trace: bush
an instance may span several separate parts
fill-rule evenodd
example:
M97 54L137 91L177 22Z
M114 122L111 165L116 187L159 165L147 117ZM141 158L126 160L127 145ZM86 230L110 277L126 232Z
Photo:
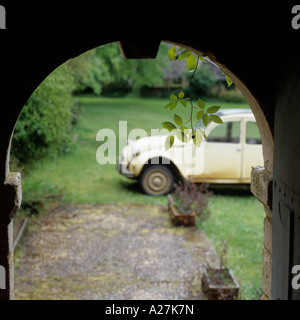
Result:
M16 127L12 142L11 153L22 163L28 163L38 159L48 154L55 156L68 148L72 141L72 123L76 123L78 110L74 109L74 104L72 96L73 82L73 78L69 73L67 67L63 65L57 69L48 77L44 81L36 90L27 102L20 115Z
M178 211L182 214L195 212L198 218L198 224L200 224L208 218L210 214L209 210L207 209L208 203L208 199L212 194L212 192L208 190L205 184L196 184L188 181L188 180L184 180L178 184L174 183L174 191L172 195L174 200L174 204Z
M235 91L229 90L225 90L220 93L218 98L222 100L223 101L229 102L238 103L246 102L246 100L242 93L240 91L234 90Z
M199 98L199 96L202 97L209 97L210 95L210 89L214 86L219 82L219 80L215 74L211 72L210 66L207 64L203 64L195 74L191 82L190 91L192 93L190 93L193 98L195 97ZM189 81L192 75L190 72L186 74L187 80Z

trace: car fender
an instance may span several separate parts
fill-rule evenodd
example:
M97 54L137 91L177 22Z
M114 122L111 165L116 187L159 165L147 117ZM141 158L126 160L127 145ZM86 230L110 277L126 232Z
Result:
M184 168L184 164L180 164L176 163L174 157L172 157L172 153L163 151L156 149L152 150L151 148L151 150L147 150L143 152L142 152L131 161L129 166L129 170L133 172L136 177L138 177L142 171L143 167L148 164L154 164L152 165L158 164L162 164L167 166L171 164L176 167L180 175L186 177L186 174ZM158 160L162 158L161 162Z

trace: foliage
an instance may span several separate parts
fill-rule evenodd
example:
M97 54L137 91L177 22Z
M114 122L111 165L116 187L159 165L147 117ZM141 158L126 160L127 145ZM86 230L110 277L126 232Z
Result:
M192 139L195 145L199 147L203 140L203 138L206 138L205 132L200 128L194 128L193 123L193 112L194 108L197 112L196 114L196 118L198 121L201 119L204 126L206 127L210 121L221 124L223 122L219 116L214 114L222 107L215 105L207 107L205 103L200 97L195 105L191 102L191 113L187 120L184 121L180 115L174 113L174 119L175 125L171 122L162 122L162 126L170 132L169 136L166 138L165 147L166 151L173 146L175 136L182 142L188 143ZM179 101L182 107L186 108L188 99L190 102L193 99L189 98L184 98L184 93L182 90L178 95L178 97L172 93L170 97L172 101L165 105L164 109L174 110L177 106ZM186 126L189 122L191 125L191 131Z
M199 96L203 96L201 97L207 96L210 89L219 82L219 80L214 73L212 73L208 64L204 64L199 68L198 72L196 72L193 78L190 82L190 94L192 97ZM190 80L191 76L190 72L187 72L186 75L187 79Z
M89 90L95 94L99 95L100 93L105 94L121 95L132 92L138 96L142 88L152 86L161 83L164 72L162 67L166 68L167 59L165 54L168 48L166 44L161 45L156 60L151 60L137 59L129 60L125 59L121 56L119 48L117 43L112 43L91 50L68 62L68 66L72 69L75 81L75 92L79 93Z
M102 89L103 83L108 82L110 77L109 73L109 69L106 63L97 57L96 50L91 50L86 52L75 58L71 59L66 62L66 65L70 72L73 77L74 85L74 93L79 93L86 90L90 90L96 94L100 94Z
M40 85L29 99L20 115L16 126L11 148L13 155L23 163L31 162L38 159L47 154L54 156L66 150L70 145L72 141L71 130L72 132L72 123L76 123L76 119L72 114L74 104L72 96L73 82L73 78L67 71L66 66L62 66L57 69Z
M208 218L210 214L209 210L207 209L208 203L208 199L212 194L212 192L208 190L205 184L198 185L187 180L182 181L174 184L174 190L172 194L175 207L176 207L181 214L187 214L195 212L200 222L200 224Z
M188 143L192 139L194 144L199 147L204 139L206 139L205 131L199 128L195 128L193 125L193 112L195 108L198 111L196 117L199 122L202 118L203 127L207 127L210 121L220 124L223 122L219 116L214 114L220 109L220 106L215 106L207 107L204 101L199 97L197 101L197 105L194 104L191 94L191 89L195 74L198 68L199 60L206 62L204 58L198 55L196 56L189 50L188 50L174 46L168 50L168 57L170 61L178 60L181 61L186 60L186 66L188 71L193 73L192 74L189 80L189 96L186 98L184 91L180 91L178 95L172 94L170 96L171 102L164 106L164 109L174 110L177 106L179 101L181 106L185 108L187 107L187 101L190 101L190 117L185 122L178 113L174 115L174 120L178 127L171 122L162 122L162 126L170 132L165 141L165 149L167 150L173 146L175 138L175 135L181 142ZM226 80L229 87L232 83L232 81L226 74ZM184 124L190 123L191 130L190 132Z
M246 102L246 100L242 93L236 90L226 90L222 91L221 91L219 95L219 99L228 102Z

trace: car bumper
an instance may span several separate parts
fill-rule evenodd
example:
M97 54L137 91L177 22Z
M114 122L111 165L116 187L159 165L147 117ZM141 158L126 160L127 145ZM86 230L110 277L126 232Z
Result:
M124 164L119 163L119 162L118 160L116 168L119 173L129 178L134 178L134 174L128 170Z

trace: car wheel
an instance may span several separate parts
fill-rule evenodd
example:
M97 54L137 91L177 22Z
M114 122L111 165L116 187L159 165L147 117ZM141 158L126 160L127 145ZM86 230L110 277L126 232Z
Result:
M140 183L143 190L146 194L158 196L158 195L162 195L170 193L172 189L174 181L174 177L172 171L166 167L161 165L152 165L147 168L142 174L140 179Z

